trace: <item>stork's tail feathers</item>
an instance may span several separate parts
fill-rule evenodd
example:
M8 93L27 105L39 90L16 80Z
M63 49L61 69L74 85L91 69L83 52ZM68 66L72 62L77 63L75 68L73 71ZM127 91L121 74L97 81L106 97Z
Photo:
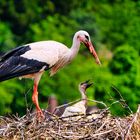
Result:
M11 57L3 62L0 62L0 82L3 81L16 77L22 76L30 74L36 73L43 69L45 70L49 69L49 65L43 62L40 62L36 60L24 58L19 56L13 57L15 56Z
M0 82L10 79L16 77L23 75L23 71L22 73L18 72L17 73L17 69L19 71L21 68L19 66L11 65L14 64L9 62L11 61L7 61L3 62L0 62Z

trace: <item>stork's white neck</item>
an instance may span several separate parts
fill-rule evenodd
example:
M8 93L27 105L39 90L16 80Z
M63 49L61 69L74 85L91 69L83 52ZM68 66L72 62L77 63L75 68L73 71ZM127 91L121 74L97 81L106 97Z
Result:
M77 54L79 50L80 46L80 42L77 38L77 36L74 36L73 39L72 47L70 49L70 59L73 59Z
M87 97L85 92L87 91L83 90L85 89L79 88L81 94L81 98L84 104L86 105L87 103Z

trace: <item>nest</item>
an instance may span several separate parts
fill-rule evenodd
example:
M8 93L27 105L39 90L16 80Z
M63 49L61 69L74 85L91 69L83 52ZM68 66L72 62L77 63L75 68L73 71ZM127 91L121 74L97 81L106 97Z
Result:
M4 140L10 139L18 140L16 139L30 140L43 139L41 140L54 139L70 139L74 140L81 139L104 140L111 140L115 139L116 140L123 139L136 140L140 139L140 105L136 113L132 115L128 116L124 118L116 117L111 116L108 109L99 109L95 112L91 114L83 115L79 115L71 116L63 118L56 116L46 111L44 111L44 113L46 117L43 121L39 122L36 118L36 117L35 113L27 113L25 116L21 117L15 116L5 117L1 116L0 119L0 139L6 139Z

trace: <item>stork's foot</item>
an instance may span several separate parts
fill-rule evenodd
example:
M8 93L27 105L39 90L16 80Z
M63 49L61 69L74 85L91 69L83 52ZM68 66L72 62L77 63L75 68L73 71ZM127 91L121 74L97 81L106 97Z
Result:
M42 110L37 110L36 115L37 115L37 119L39 122L44 120L45 118L44 114L43 114Z

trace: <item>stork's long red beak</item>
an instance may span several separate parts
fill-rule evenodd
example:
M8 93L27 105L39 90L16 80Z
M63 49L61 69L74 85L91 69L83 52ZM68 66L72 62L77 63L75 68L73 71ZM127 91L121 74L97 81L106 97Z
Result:
M91 55L93 55L95 59L97 64L101 65L101 63L95 50L91 42L89 40L88 42L84 42L85 46L91 51L89 52L93 54Z

